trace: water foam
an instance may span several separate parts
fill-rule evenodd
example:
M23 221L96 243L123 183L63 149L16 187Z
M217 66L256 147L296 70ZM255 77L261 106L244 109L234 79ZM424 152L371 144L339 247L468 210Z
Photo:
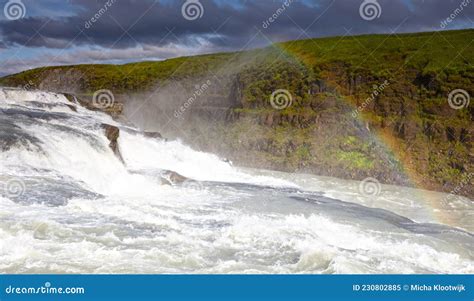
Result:
M460 239L459 234L448 239L414 232L392 224L390 220L380 220L376 227L366 221L367 217L346 215L338 217L309 202L301 202L289 197L284 187L298 187L282 177L259 176L238 170L214 155L196 151L178 141L166 141L147 137L114 121L105 114L84 109L69 110L67 98L57 94L0 89L0 108L19 108L23 110L63 114L57 118L26 117L20 114L13 116L0 112L1 117L40 141L37 145L19 144L0 153L0 183L6 178L17 177L27 182L25 197L31 196L28 179L50 184L55 193L65 193L52 184L61 181L78 185L99 195L95 197L70 196L65 204L58 206L36 203L26 205L0 194L0 272L15 273L427 273L473 273L474 269L470 236ZM172 170L195 180L220 182L220 186L204 183L197 187L164 186L152 173L136 173L137 170L164 170ZM119 149L124 159L125 165L113 153L101 127L105 123L121 127ZM244 183L269 186L261 189L228 185L222 182ZM309 179L303 175L293 175L303 182ZM35 102L47 103L52 106L38 106ZM341 192L352 189L340 186Z

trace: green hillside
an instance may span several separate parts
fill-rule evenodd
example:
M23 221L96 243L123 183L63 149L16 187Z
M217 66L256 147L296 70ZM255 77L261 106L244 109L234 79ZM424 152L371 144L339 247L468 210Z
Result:
M394 72L401 72L412 68L423 74L433 73L442 78L458 75L472 79L474 68L472 64L474 60L474 54L472 42L474 38L474 30L460 30L441 32L394 35L372 35L323 38L287 42L274 45L275 49L271 52L272 47L262 50L250 51L245 54L255 59L260 58L261 63L275 63L273 59L293 56L307 67L316 69L325 67L329 64L340 62L346 66L349 72L361 72L366 71L378 76L390 76ZM73 68L86 74L87 88L93 91L110 85L117 90L124 91L143 89L163 80L206 74L210 70L217 70L225 64L233 63L233 59L239 58L241 54L231 53L224 53L189 57L184 57L157 62L144 62L121 65L88 65L49 67L31 70L3 78L0 82L4 85L21 85L30 80L37 84L43 79L42 75L53 70L67 70Z

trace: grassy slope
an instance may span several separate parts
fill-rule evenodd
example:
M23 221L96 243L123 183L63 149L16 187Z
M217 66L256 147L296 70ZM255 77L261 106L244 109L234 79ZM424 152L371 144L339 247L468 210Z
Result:
M332 62L343 62L348 65L351 72L367 70L377 76L389 75L394 71L401 71L407 68L413 68L424 73L434 72L442 76L454 74L473 76L474 46L470 43L474 38L474 30L459 30L446 32L393 35L370 35L351 37L337 37L296 41L281 43L278 46L295 56L308 67L320 67ZM0 83L12 85L21 85L31 80L35 83L41 80L40 74L55 69L66 70L72 68L79 70L87 74L88 87L92 91L111 85L116 89L127 91L146 88L162 80L172 78L181 78L198 74L205 74L208 69L217 69L236 55L232 53L226 53L189 57L185 57L156 62L144 62L121 65L88 65L66 66L39 68L3 78ZM273 60L272 56L265 59Z
M84 78L84 92L92 92L106 87L118 93L120 92L137 91L149 88L157 82L172 78L181 78L194 75L203 72L208 68L213 68L225 61L225 55L220 55L207 55L191 58L195 62L189 62L190 58L183 57L157 62L145 62L133 63L122 65L93 65L89 64L72 66L56 66L40 68L27 71L21 73L6 77L0 80L0 84L15 86L21 86L30 81L36 86L43 80L45 75L57 70L64 72L68 70L73 70L85 74Z
M337 37L331 38L284 43L283 47L305 59L309 63L315 65L327 62L340 60L352 65L352 69L364 68L383 75L387 70L397 70L404 65L408 67L412 67L424 72L439 72L443 70L453 72L468 70L473 71L472 63L470 69L468 63L474 62L474 54L470 43L474 37L474 30L461 30L457 31L395 35L371 35L341 38Z
M384 170L399 170L413 175L416 184L431 189L450 191L462 185L463 194L474 195L472 177L467 184L461 184L473 172L472 125L473 108L455 111L448 107L446 97L451 90L461 88L474 95L474 29L446 32L391 35L373 35L316 39L281 43L263 50L256 50L238 54L230 53L171 59L163 62L146 62L121 65L87 65L39 68L1 79L0 84L18 86L29 84L37 87L54 72L80 74L80 91L88 93L101 89L110 89L115 93L141 91L170 80L179 80L214 75L235 76L237 84L242 90L238 112L240 120L251 118L260 120L257 131L253 125L249 130L243 122L221 127L221 131L207 132L199 146L210 149L206 141L222 140L233 149L252 154L257 162L263 166L286 170L299 170L358 179L374 175L386 182L398 182L397 177ZM389 79L390 85L361 114L360 119L377 134L392 151L386 157L375 143L356 130L352 130L354 121L349 117L350 110L362 103L378 84ZM288 89L293 95L293 106L276 112L267 102L274 89ZM228 149L223 151L238 161L239 157ZM259 133L249 137L241 134L250 130Z

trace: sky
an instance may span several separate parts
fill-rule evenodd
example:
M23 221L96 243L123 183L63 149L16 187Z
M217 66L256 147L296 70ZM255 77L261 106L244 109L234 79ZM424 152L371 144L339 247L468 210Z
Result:
M10 74L42 66L93 63L107 63L120 64L137 61L162 60L175 57L226 51L236 51L266 46L275 42L331 36L342 36L375 33L397 34L411 32L448 30L474 28L474 0L253 0L39 0L0 0L0 75Z

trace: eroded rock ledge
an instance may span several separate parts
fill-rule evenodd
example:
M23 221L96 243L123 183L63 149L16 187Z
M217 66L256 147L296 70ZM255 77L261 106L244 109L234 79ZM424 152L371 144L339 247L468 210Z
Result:
M92 111L98 111L103 112L109 115L114 118L118 118L123 112L123 103L115 99L111 102L103 106L95 105L93 101L90 97L83 95L79 96L67 93L64 93L65 97L72 103L79 104L85 108Z
M118 144L118 139L120 135L120 129L116 126L108 124L103 124L100 126L104 129L106 138L110 141L109 146L117 158L125 165L125 162L120 152ZM161 180L162 184L167 185L172 185L181 184L189 180L187 177L183 176L176 172L168 170L164 170L161 174ZM150 138L163 139L160 133L154 132L142 132L143 135Z
M114 153L117 158L123 163L124 163L123 157L122 156L118 147L118 139L120 135L120 129L117 127L112 125L106 124L102 124L101 126L105 131L105 135L109 141L110 141L109 146Z

